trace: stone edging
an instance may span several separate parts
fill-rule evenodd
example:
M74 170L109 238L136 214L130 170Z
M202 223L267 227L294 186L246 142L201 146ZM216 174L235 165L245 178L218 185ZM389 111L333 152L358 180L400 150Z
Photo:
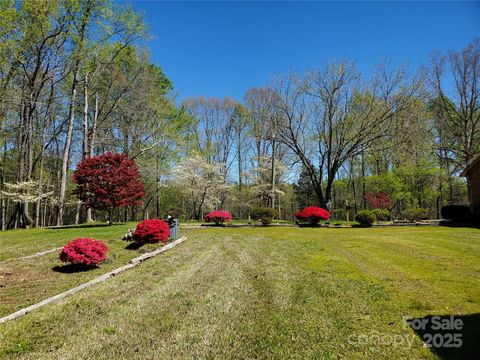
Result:
M56 248L40 252L38 252L34 254L25 256L18 258L11 258L0 262L0 264L1 264L12 261L25 260L41 256L58 251L62 249L62 247L58 247L60 248Z

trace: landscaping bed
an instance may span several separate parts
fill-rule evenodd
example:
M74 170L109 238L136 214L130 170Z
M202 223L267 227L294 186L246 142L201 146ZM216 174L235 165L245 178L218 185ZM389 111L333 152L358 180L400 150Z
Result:
M0 245L9 256L0 265L0 317L4 316L88 281L102 274L124 265L131 259L145 252L151 251L162 246L158 244L148 244L136 249L129 248L129 244L121 240L128 227L135 227L135 223L107 227L63 228L62 230L36 229L25 231L14 231L5 233ZM21 259L28 252L38 250L40 245L47 248L65 244L79 234L88 234L104 241L109 249L106 261L94 268L83 268L61 263L59 259L60 250L29 258ZM19 237L27 235L23 240Z

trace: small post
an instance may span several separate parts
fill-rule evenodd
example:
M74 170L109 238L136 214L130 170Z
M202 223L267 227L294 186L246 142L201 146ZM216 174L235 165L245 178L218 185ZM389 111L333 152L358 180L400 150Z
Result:
M346 222L346 226L349 226L349 213L352 207L348 205L348 200L345 200L345 208Z

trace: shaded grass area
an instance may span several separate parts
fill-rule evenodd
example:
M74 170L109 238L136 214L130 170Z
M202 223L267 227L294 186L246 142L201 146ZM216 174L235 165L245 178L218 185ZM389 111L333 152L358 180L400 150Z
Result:
M425 348L416 332L404 324L403 316L422 318L434 315L458 314L475 319L480 310L480 232L474 229L424 228L410 228L340 229L312 228L218 229L210 228L181 230L181 234L190 237L186 243L119 276L19 319L2 325L0 333L0 353L1 357L74 359L83 358L107 359L198 358L320 358L376 359L468 358L473 353L443 353ZM358 336L373 334L396 336L406 339L402 346L385 345L381 342L358 342ZM478 336L473 328L463 336Z

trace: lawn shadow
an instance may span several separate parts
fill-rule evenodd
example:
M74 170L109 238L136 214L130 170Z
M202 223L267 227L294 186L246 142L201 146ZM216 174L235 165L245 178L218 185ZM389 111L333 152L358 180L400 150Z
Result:
M480 223L478 222L463 222L449 221L443 220L445 221L440 221L439 224L440 226L456 228L473 228L480 229Z
M313 228L328 227L326 226L321 225L323 224L318 224L302 223L297 223L298 227L303 228Z
M69 229L86 228L106 227L123 225L126 223L116 223L110 224L106 223L102 223L100 224L89 224L73 225L57 226L51 227L47 227L48 230Z
M468 315L429 315L422 318L416 318L408 320L407 323L415 332L425 345L429 347L431 352L441 359L445 360L462 359L480 359L480 314L470 314ZM453 347L456 343L455 336L461 340L461 346ZM421 326L422 322L426 326ZM439 330L439 324L442 325Z
M125 247L125 249L130 250L137 250L144 245L143 243L133 242L129 244Z
M52 270L56 272L69 274L82 272L86 272L92 270L96 268L96 266L88 266L80 264L68 264L66 265L59 265L52 267Z
M373 223L372 226L368 226L357 224L353 224L352 223L351 228L363 228L361 229L371 228L373 227Z
M206 224L202 223L201 225L200 223L200 226L207 227L211 227L218 228L227 227L227 225L225 224Z

